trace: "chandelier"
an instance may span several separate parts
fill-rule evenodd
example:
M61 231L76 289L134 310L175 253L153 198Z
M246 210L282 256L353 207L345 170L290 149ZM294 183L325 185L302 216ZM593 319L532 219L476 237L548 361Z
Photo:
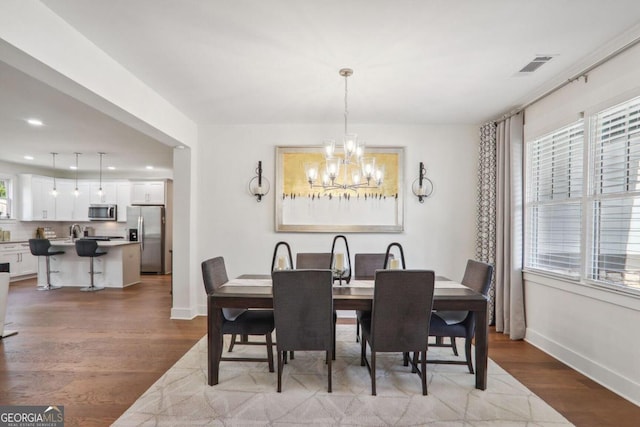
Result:
M308 162L304 164L306 178L311 188L321 188L325 191L334 190L344 190L373 189L378 188L382 185L384 178L384 167L376 167L375 157L365 157L365 142L358 140L357 134L348 132L348 92L347 79L353 74L353 70L348 68L339 69L339 75L345 78L344 113L344 131L342 153L336 152L336 140L325 140L323 144L325 161L321 168L318 163Z

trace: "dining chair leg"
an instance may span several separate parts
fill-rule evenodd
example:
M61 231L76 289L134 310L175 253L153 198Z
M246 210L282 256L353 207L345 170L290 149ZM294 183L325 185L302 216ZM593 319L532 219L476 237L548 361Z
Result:
M371 379L372 392L372 396L376 396L376 353L372 348L371 355L371 369L370 373Z
M458 356L457 346L456 345L456 338L454 337L450 337L451 342L451 346L453 350L455 356Z
M419 352L415 352L414 350L413 354L412 367L412 373L416 373L418 372L417 369ZM408 354L407 352L406 354Z
M366 346L366 338L363 330L363 333L361 337L361 366L365 366Z
M267 348L267 357L269 369L269 372L274 372L273 348L273 346L272 335L273 334L269 333L265 335L265 336Z
M277 364L278 373L277 384L277 392L280 393L281 391L282 376L283 366L286 356L286 351L282 352L278 351L277 354L278 363Z
M422 381L423 395L427 395L427 385L426 368L426 364L427 352L426 350L422 352L421 363L421 377Z
M232 334L231 339L229 346L228 352L232 352L233 349L236 342L236 334Z
M356 319L356 342L359 342L360 340L360 324L358 319Z
M336 360L336 331L335 322L334 322L332 334L333 343L332 356L332 360Z
M474 370L473 365L471 354L471 348L472 344L471 342L471 338L466 338L465 341L465 354L468 367L471 374L474 374Z
M331 393L332 391L332 362L329 351L328 353L327 351L327 356L328 362L327 360L328 372L328 393Z
M408 366L409 362L409 354L408 352L404 352L403 355L403 366Z

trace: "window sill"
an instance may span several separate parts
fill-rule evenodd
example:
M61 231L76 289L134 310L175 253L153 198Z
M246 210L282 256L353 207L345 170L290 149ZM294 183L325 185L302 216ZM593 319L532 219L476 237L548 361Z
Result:
M555 275L533 270L524 270L523 275L524 280L532 285L537 284L553 288L558 290L609 303L640 311L640 290L624 288L619 286L596 283L583 280L572 280L569 278L562 278Z

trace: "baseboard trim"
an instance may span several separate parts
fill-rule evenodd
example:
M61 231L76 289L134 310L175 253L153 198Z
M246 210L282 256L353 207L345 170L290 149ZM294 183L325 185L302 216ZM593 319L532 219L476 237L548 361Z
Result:
M172 308L171 310L171 314L170 318L174 320L191 320L195 318L198 314L196 313L192 310L188 308Z
M555 358L608 389L633 403L640 406L640 385L588 358L527 327L525 340L529 343Z

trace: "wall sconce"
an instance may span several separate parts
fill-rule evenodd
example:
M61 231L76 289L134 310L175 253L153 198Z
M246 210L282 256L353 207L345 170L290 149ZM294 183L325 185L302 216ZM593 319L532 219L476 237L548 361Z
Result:
M431 180L425 176L426 174L426 170L423 162L420 162L419 167L419 178L414 181L412 185L412 191L415 196L417 196L420 203L424 203L424 198L428 198L432 194L433 190L433 184Z
M256 176L251 179L249 183L249 191L251 195L256 197L258 202L261 202L263 196L269 193L270 188L270 184L266 177L262 177L262 162L258 161L258 166L256 170Z

